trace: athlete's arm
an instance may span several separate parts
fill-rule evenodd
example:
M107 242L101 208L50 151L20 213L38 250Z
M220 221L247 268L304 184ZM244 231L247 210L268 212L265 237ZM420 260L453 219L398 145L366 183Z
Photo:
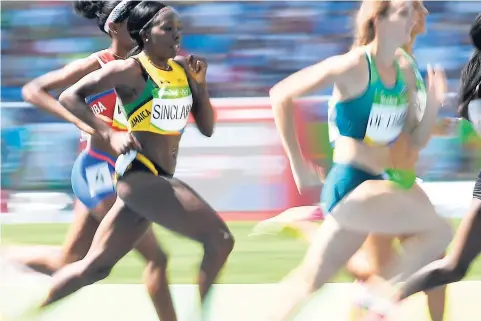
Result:
M205 81L201 83L194 80L189 69L188 63L185 57L181 56L177 56L175 59L185 70L192 93L193 97L192 115L200 132L207 137L211 137L214 131L215 119L215 113L210 101L210 97L207 88L207 84ZM205 68L207 68L207 64L204 60ZM201 59L197 57L193 57L193 59Z
M33 104L54 115L74 124L83 131L92 134L94 130L89 126L81 121L61 105L49 92L53 90L67 88L79 80L86 75L100 68L99 63L92 57L82 59L77 60L60 69L52 71L33 80L26 84L22 89L22 95L24 100Z
M104 68L99 69L87 75L63 92L60 96L59 101L64 106L74 115L94 129L94 134L101 135L104 139L108 139L112 133L112 129L106 123L95 116L85 101L88 96L114 88L117 92L130 92L132 91L130 82L134 79L141 77L141 71L137 63L132 58L124 61L114 61L106 64Z
M459 118L457 117L459 97L458 94L448 93L445 98L441 107L445 113L446 112L452 116L446 117L440 119L435 126L432 135L435 136L451 136L458 124Z
M345 77L348 64L343 56L333 56L321 62L303 69L289 76L270 89L269 93L275 121L277 129L281 137L281 141L292 164L302 160L302 154L295 128L293 99L313 91L337 84L342 83Z
M431 138L432 132L438 118L438 112L447 88L445 75L443 69L437 69L435 70L428 66L428 82L427 105L426 109L421 119L418 124L411 133L411 139L412 145L416 148L421 149L425 147Z

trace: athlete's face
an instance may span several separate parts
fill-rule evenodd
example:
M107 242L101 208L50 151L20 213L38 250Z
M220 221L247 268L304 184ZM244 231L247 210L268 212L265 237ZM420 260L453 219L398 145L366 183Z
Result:
M390 42L395 46L399 47L403 44L409 42L412 29L414 24L413 17L413 6L412 1L406 0L392 0L386 15L382 17L378 17L376 20L376 29L380 37L385 40Z
M145 40L144 38L145 48L150 47L150 51L159 58L174 58L177 54L180 48L181 32L181 24L179 16L172 8L168 7L160 10L152 22L152 26Z
M424 33L426 31L425 28L426 16L430 13L424 5L422 1L415 1L413 2L414 14L414 25L412 31L412 36L416 36L416 35Z

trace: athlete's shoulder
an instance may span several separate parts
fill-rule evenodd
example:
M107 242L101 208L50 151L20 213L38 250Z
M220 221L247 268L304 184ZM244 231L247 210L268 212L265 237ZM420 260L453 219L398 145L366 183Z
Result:
M140 65L139 62L131 57L127 59L123 60L116 60L111 62L104 67L109 73L122 74L128 76L133 76L140 75L142 74L142 70Z
M95 57L92 54L85 57L79 58L70 62L62 68L62 72L67 72L72 71L86 74L94 71L98 69L99 69L99 64Z
M408 54L402 49L398 49L396 52L395 56L398 63L401 68L408 68L412 69L417 68L413 63L412 59L410 59Z
M416 84L416 76L417 78L416 72L419 68L411 62L405 55L402 55L396 58L400 69L403 74L405 79L407 83L410 87L415 88Z
M171 60L173 61L179 65L180 65L185 68L187 67L187 57L179 55L178 55Z
M339 55L331 57L333 59L328 63L334 67L337 71L338 74L343 76L349 78L354 74L358 74L364 72L367 68L367 61L365 51L363 48L354 48L346 53Z
M346 63L353 64L359 64L363 62L367 61L366 54L366 49L363 47L357 47L352 49L346 53L342 55L341 55L346 62Z
M98 51L91 54L90 57L94 59L102 66L110 62L117 60L115 56L107 49L103 49L103 50Z

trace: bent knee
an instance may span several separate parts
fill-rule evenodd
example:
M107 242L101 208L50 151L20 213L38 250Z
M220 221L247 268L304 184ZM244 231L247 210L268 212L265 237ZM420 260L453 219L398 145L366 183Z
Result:
M159 251L154 254L150 256L149 256L147 265L152 268L161 269L166 269L168 262L168 258L165 252L161 251Z
M355 279L363 282L369 280L372 276L381 274L381 268L374 263L376 262L370 262L364 254L358 252L348 261L346 265L346 269Z
M211 234L209 238L204 242L203 241L204 248L206 252L213 252L219 255L227 257L232 251L234 247L235 242L234 237L228 228L221 228L217 233Z
M166 274L167 270L168 259L166 255L162 256L157 259L150 260L148 261L143 273L143 277L146 283L149 285L151 280L157 280L160 276L160 278L164 278Z

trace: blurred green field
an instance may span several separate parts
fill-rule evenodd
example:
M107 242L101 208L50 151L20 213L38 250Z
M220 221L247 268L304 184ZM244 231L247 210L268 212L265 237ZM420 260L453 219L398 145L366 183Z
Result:
M274 236L252 237L248 236L255 223L251 222L230 222L229 225L236 239L236 246L218 283L235 284L257 284L277 282L287 273L299 263L307 246L301 241ZM170 281L175 284L187 284L196 283L196 273L201 259L202 251L201 247L193 242L177 236L160 228L155 229L161 243L170 257L169 266ZM38 244L61 245L69 224L22 224L20 225L2 225L1 238L2 244ZM102 283L141 283L141 278L143 267L142 259L135 253L129 253L114 269L110 277ZM479 258L471 268L468 279L481 279L481 259ZM346 273L340 273L334 281L339 282L352 281ZM456 228L460 220L454 220L452 225Z

